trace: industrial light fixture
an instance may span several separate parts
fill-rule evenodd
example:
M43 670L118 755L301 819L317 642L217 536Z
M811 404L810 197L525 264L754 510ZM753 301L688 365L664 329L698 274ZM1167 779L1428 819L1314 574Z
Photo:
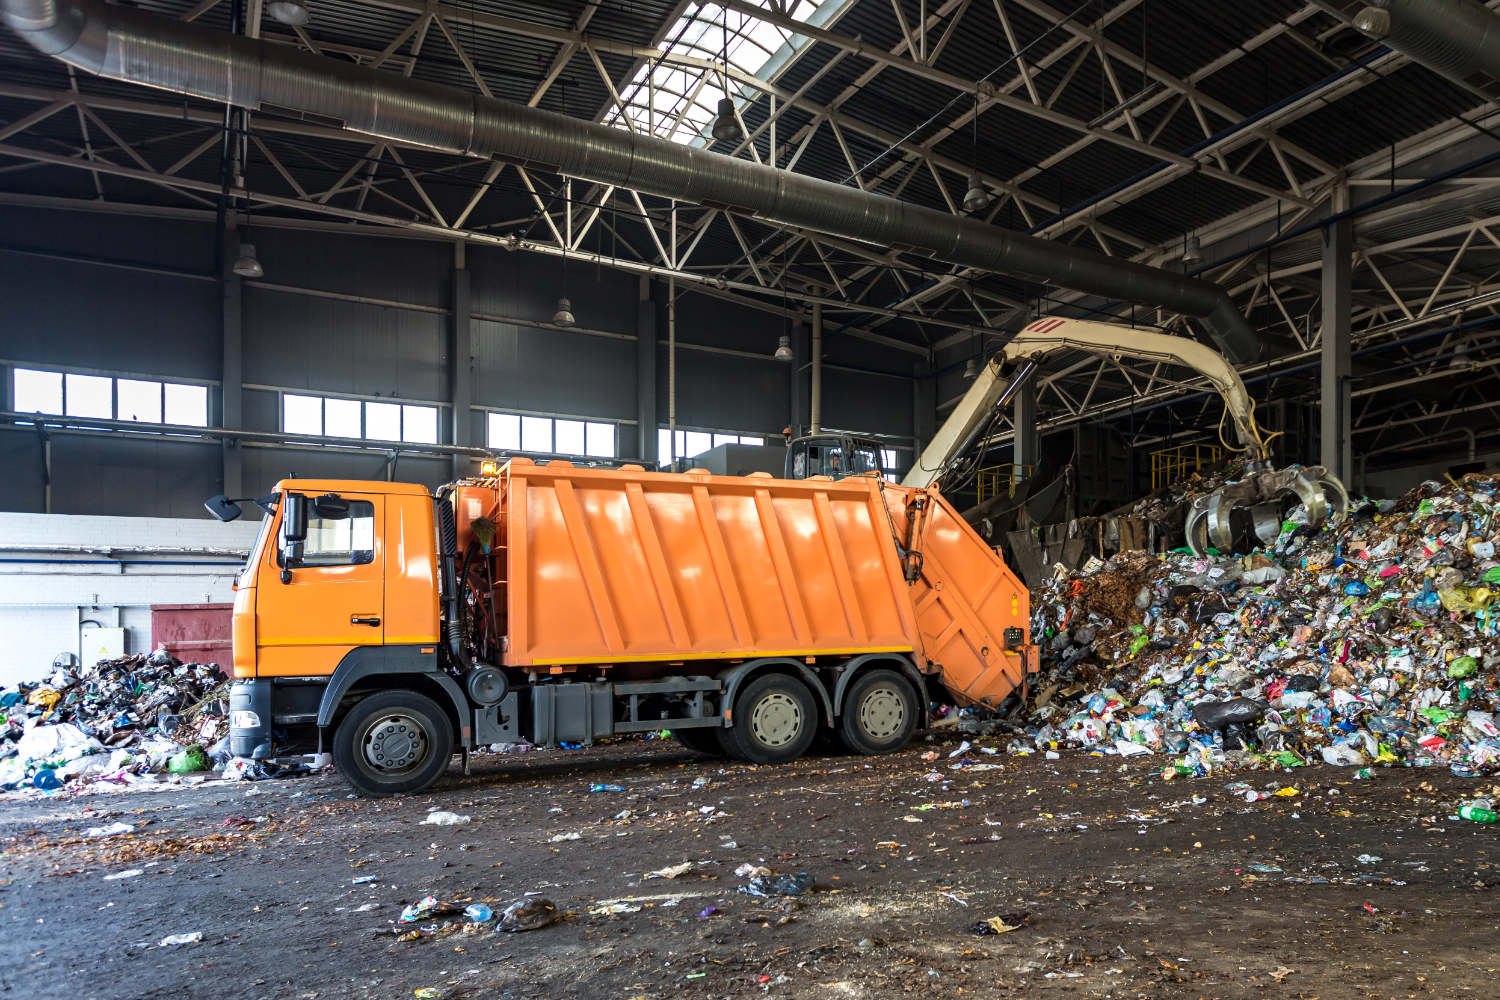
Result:
M728 19L728 7L723 10L722 39L723 79L725 94L717 103L717 113L712 126L711 134L715 140L728 143L737 143L745 137L735 112L734 102L728 94L730 77L727 53Z
M778 345L773 354L773 359L779 362L791 363L796 359L790 343L790 337L786 335L779 336Z
M565 328L570 328L574 326L576 321L571 309L570 300L564 296L557 299L557 309L553 315L552 320L553 325Z
M1197 235L1190 235L1185 238L1184 250L1181 258L1183 263L1190 266L1201 263L1204 259L1201 242Z
M971 214L980 211L989 204L990 196L984 187L978 170L979 154L979 145L978 120L980 112L979 92L975 91L975 105L972 117L972 136L973 168L968 179L967 189L962 204L963 209Z
M976 379L978 374L978 367L977 360L971 357L966 362L963 377L966 381L972 381Z
M736 143L743 139L744 135L735 112L733 100L727 96L718 100L718 111L712 127L712 134L715 140L730 143Z
M1376 40L1383 40L1389 35L1391 26L1391 19L1389 11L1376 7L1366 7L1357 13L1352 23L1355 29L1366 36Z
M1453 353L1447 367L1452 370L1467 369L1469 365L1470 339L1466 337L1461 339L1455 344Z
M233 274L246 278L261 278L264 274L263 268L258 260L255 245L248 243L240 243L237 258L232 267Z
M275 21L291 26L298 27L306 25L310 19L310 12L307 6L299 0L271 0L266 5L266 11Z
M979 173L976 171L971 173L968 179L968 186L962 204L965 211L971 213L979 212L990 203L990 195L984 187Z

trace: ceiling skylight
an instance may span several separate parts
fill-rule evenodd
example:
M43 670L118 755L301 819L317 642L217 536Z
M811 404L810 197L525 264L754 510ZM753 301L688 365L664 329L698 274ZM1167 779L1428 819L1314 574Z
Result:
M624 107L616 106L605 115L604 122L624 128L627 117L636 129L684 143L705 144L720 99L725 96L723 66L726 58L732 70L768 80L811 41L804 36L792 34L775 25L714 3L694 2L668 31L659 47L665 58L640 67L632 79L620 92ZM752 0L758 6L817 26L827 22L849 0ZM729 93L741 107L753 93L747 88L731 84ZM680 65L683 60L712 63L714 68Z

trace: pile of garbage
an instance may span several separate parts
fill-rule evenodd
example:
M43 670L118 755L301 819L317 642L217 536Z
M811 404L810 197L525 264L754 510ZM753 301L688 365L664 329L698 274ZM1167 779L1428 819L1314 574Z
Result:
M1078 574L1060 573L1034 594L1032 625L1043 650L1042 674L1033 684L1016 753L1054 752L1067 747L1127 755L1158 753L1177 756L1164 775L1208 774L1232 766L1292 767L1319 762L1361 768L1377 765L1449 766L1459 775L1500 767L1500 637L1500 476L1466 476L1462 482L1427 482L1398 500L1362 503L1342 523L1311 530L1300 509L1290 512L1275 543L1245 558L1194 557L1189 553L1121 553Z
M30 787L48 791L85 782L135 784L161 773L182 774L212 770L214 762L210 746L226 759L228 679L216 664L183 663L163 650L101 661L80 670L58 665L45 679L0 692L0 790Z

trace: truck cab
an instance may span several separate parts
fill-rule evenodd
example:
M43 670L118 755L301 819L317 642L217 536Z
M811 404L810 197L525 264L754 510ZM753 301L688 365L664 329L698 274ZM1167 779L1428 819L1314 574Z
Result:
M834 480L871 473L884 476L881 445L875 440L854 435L829 433L809 435L794 439L787 446L784 474L787 479L801 480L816 476L826 476Z
M395 687L390 678L402 675L436 706L454 683L441 658L441 594L438 524L442 505L421 485L381 481L287 479L258 502L266 512L261 531L237 583L233 614L233 686L231 712L231 751L257 760L298 751L322 750L323 733L340 714L347 693L370 686ZM419 720L388 716L385 725L357 735L361 752L393 763L395 773L410 776L402 762L445 747L444 766L455 736L469 732L473 725L438 709L448 720L429 719L431 748L410 737L421 729Z

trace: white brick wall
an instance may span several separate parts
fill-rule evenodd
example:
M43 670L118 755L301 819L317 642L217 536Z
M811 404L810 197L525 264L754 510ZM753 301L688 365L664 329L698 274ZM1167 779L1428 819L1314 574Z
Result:
M158 557L120 553L124 563L67 551L76 546L126 549L135 546L248 550L260 527L253 507L242 520L225 524L209 519L191 519L58 515L0 512L0 686L43 677L54 655L65 650L78 654L78 626L85 618L126 628L126 651L144 651L150 642L150 604L229 603L233 598L232 584L241 563L231 558L171 553ZM60 546L52 551L34 551L39 544Z

